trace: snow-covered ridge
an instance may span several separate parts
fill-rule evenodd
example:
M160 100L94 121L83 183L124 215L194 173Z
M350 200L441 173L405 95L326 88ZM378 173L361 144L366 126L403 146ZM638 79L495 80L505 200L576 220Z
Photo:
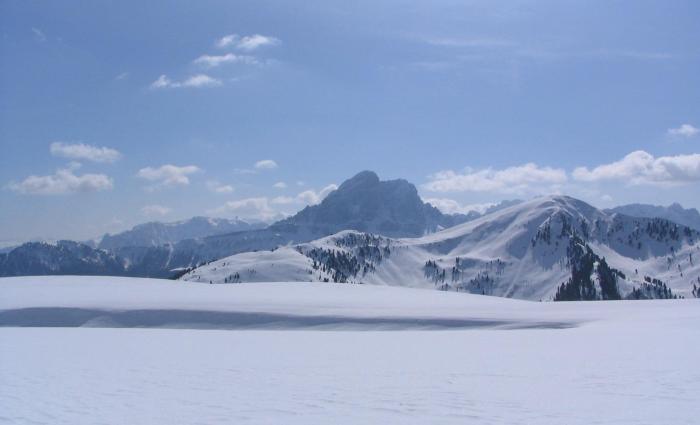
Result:
M229 283L263 281L328 281L433 288L535 300L568 299L576 294L581 299L649 298L682 296L694 297L700 284L698 231L661 219L637 218L601 211L581 201L566 196L550 196L522 203L448 229L421 237L396 239L352 231L346 231L308 243L227 257L196 269L183 276L182 280L217 283ZM590 270L589 275L582 275L582 270Z

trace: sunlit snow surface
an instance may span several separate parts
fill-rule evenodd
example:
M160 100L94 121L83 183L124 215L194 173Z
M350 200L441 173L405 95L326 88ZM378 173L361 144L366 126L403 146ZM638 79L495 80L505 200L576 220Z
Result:
M25 325L31 313L51 326L80 310L93 314L70 319L91 327L0 327L0 423L91 424L208 424L217 423L322 424L355 423L696 424L700 415L700 330L700 304L697 300L567 303L536 303L437 291L354 285L314 284L271 284L211 285L137 279L76 277L0 278L0 325ZM158 329L101 327L100 326L149 326ZM181 312L200 312L190 317Z

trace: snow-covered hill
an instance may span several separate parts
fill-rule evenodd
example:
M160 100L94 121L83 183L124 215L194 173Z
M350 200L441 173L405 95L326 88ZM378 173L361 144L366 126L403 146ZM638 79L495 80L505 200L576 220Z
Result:
M566 196L550 196L522 203L448 229L421 237L397 239L354 231L345 231L307 243L278 248L274 252L263 251L230 256L195 269L184 275L182 280L218 283L258 281L327 281L378 284L441 289L534 300L548 300L693 297L700 286L700 248L698 231L661 219L637 218L601 211L581 201Z

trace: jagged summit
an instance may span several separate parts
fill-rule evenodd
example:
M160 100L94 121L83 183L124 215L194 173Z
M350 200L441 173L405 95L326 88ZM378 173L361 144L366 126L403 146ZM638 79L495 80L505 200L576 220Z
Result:
M372 171L366 170L358 173L354 176L346 180L340 185L339 190L347 191L352 190L361 190L378 185L380 182L378 175Z
M407 181L402 179L383 181L373 171L363 171L342 183L337 190L333 191L318 205L307 207L295 215L270 226L277 229L306 228L315 233L326 235L349 229L395 237L403 237L418 236L445 228L467 220L467 216L443 214L433 206L422 201L415 186Z

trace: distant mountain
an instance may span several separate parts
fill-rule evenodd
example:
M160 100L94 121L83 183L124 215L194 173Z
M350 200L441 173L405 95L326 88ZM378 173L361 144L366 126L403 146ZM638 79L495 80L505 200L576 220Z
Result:
M697 209L693 208L684 209L679 203L674 203L668 207L645 204L631 204L619 206L608 210L607 211L620 213L636 217L645 217L652 218L657 217L666 219L695 229L700 231L700 214Z
M341 184L339 188L328 195L319 205L309 206L293 216L272 225L270 229L286 231L291 228L302 229L318 235L329 235L339 231L349 229L392 237L416 237L467 221L468 217L464 215L446 215L428 203L422 201L414 185L403 179L381 181L375 172L363 171Z
M14 249L8 253L0 253L0 276L43 275L125 275L124 261L108 251L96 250L82 243L64 240L55 243L37 242L26 243Z
M148 223L117 235L106 235L93 252L85 251L82 255L91 256L110 255L124 267L119 274L149 277L170 277L180 269L191 267L237 253L260 250L267 250L286 245L311 241L347 229L369 232L395 237L417 237L470 220L466 215L445 215L431 205L423 202L418 195L415 186L404 180L380 181L376 173L364 171L343 183L339 188L331 193L318 205L307 207L293 216L261 229L246 229L257 225L238 221L214 220L200 217L184 222L166 224L162 223ZM33 272L31 267L18 264L7 269L0 264L0 275L35 274L44 274L41 268ZM24 246L22 257L26 263L36 262L31 256L32 247ZM66 257L64 261L72 265L81 259ZM86 249L93 249L87 244L80 244ZM210 236L204 236L204 232L212 232ZM15 257L12 251L5 255ZM65 258L56 253L56 258Z
M112 250L128 247L156 247L179 242L186 239L200 238L215 235L264 228L267 224L260 222L251 222L238 219L231 219L200 217L195 217L188 220L168 223L156 222L151 222L138 225L127 231L113 235L106 234L96 247L101 249Z
M642 218L601 211L581 201L566 196L551 196L517 204L442 231L415 238L398 239L354 231L345 231L309 242L267 251L248 252L226 257L195 269L181 277L187 281L221 283L256 281L327 281L423 287L533 300L572 300L668 298L698 294L693 285L700 286L700 232L661 218Z

